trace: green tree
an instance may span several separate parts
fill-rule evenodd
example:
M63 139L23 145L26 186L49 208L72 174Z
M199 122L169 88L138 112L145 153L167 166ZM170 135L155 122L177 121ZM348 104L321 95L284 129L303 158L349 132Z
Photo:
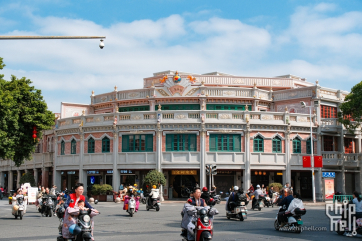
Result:
M339 120L346 128L348 131L352 132L361 125L362 119L361 120L362 114L362 81L353 87L352 87L351 91L345 98L345 102L340 105L340 110L342 111L338 113Z
M33 187L37 187L36 186L34 175L28 172L29 173L24 173L20 178L20 180L19 185L27 183L31 183L29 184Z
M51 129L54 124L55 118L54 114L47 109L47 105L44 100L40 90L35 89L31 84L32 82L24 77L19 79L14 76L11 76L11 80L7 81L3 79L4 75L0 75L0 158L5 159L10 159L14 161L16 166L20 166L25 159L31 160L36 144L38 144L38 138L41 138L41 130ZM34 140L32 136L33 134L33 127L36 127L37 133L37 138ZM0 60L0 69L3 69L4 66L2 57Z
M151 186L156 185L158 188L160 185L164 185L166 184L166 180L164 175L163 173L156 170L150 170L145 177L144 182L147 185L153 187Z

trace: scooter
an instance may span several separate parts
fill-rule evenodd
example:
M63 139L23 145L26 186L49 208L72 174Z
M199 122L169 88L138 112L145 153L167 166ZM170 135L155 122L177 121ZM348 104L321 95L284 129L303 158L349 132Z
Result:
M49 195L45 197L44 197L42 202L43 204L43 211L42 215L45 215L47 217L52 217L53 215L54 202L53 200L54 196L50 195Z
M140 201L142 204L146 204L147 200L142 189L141 188L138 192L138 193L140 196Z
M274 204L269 196L266 196L264 201L264 205L269 208L270 206L273 207L274 205Z
M256 202L252 208L253 210L258 209L260 212L261 210L261 209L263 206L263 202L265 199L263 195L259 195L258 201L257 199Z
M224 192L220 192L220 195L215 194L217 195L211 195L211 196L217 204L220 204L221 200L221 196L223 193Z
M194 226L193 231L192 229L193 233L194 241L201 241L212 240L213 236L213 216L217 214L217 210L213 208L213 205L210 205L208 210L207 211L207 207L196 207L197 211L194 217L192 222ZM181 234L182 240L183 241L189 241L188 237L187 236L187 232L182 235ZM215 203L213 199L209 199L211 203ZM190 232L190 230L187 231Z
M15 217L16 220L19 216L19 218L21 221L24 215L25 208L24 201L24 197L19 197L17 198L16 199L16 204L13 208L13 213L12 213Z
M274 224L275 229L278 231L293 231L296 233L300 233L302 232L302 228L303 222L300 217L306 214L306 210L304 209L297 208L294 210L295 214L290 213L287 220L288 220L288 222L279 224L278 219L278 213L277 215ZM283 208L282 206L279 210L279 212L283 210Z
M135 214L136 206L136 199L139 199L139 197L136 197L132 194L129 198L128 196L129 200L128 203L128 207L127 211L130 215L132 218L134 214Z
M151 209L155 209L157 211L161 210L160 209L161 204L159 196L158 198L153 198L148 196L147 199L146 206L146 210L149 211ZM149 199L151 199L152 205L149 205Z
M90 209L86 210L81 210L79 211L78 220L77 224L74 224L69 227L69 232L76 237L73 239L65 239L61 236L57 237L57 241L68 241L72 240L77 241L90 241L92 238L92 233L91 235L92 230L91 225L91 219L90 215L92 211Z
M245 200L243 201L237 201L237 202L232 213L232 211L226 211L226 215L227 219L234 218L239 219L241 221L245 221L243 220L247 219L247 210L246 206L247 204ZM229 198L226 198L226 202L228 199Z

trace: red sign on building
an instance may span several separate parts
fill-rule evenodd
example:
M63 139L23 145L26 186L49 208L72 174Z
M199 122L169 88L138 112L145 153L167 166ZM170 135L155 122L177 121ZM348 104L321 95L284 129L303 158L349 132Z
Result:
M303 168L310 168L311 166L311 157L309 156L303 156Z
M317 168L322 168L323 166L323 160L322 156L314 156L314 167Z

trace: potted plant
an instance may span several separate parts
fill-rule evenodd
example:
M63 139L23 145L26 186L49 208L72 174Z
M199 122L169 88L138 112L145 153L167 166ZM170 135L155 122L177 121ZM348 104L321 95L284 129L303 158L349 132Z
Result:
M274 192L279 192L282 188L283 190L283 185L280 183L270 183L268 187L269 187L268 191L271 187L274 187Z
M107 184L96 184L92 186L92 197L97 200L100 201L107 201L107 195L110 195L111 197L112 202L113 200L113 194L112 196L113 189L111 185Z
M10 206L12 203L12 196L10 196L8 198Z

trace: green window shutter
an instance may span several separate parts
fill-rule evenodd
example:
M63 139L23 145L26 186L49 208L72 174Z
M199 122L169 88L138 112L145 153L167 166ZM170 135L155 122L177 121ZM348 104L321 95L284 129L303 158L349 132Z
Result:
M236 152L241 152L241 135L233 135L233 142L234 146L233 151Z
M71 154L76 154L76 141L73 139L71 142Z
M217 135L213 134L211 134L209 138L209 151L217 151Z
M197 141L196 134L190 134L189 137L189 151L197 151Z
M281 142L280 138L276 137L275 137L272 142L272 151L275 153L281 153Z
M61 143L61 155L64 155L65 153L65 143L63 140Z
M122 152L128 152L129 150L129 136L127 135L122 135Z
M173 143L174 135L172 134L167 134L166 137L166 151L172 151Z
M307 154L311 154L311 139L308 139L306 142L306 148Z
M296 138L296 139L293 140L293 153L301 153L301 142L300 140Z
M102 152L106 153L109 152L110 152L110 141L108 137L104 137L102 140Z
M148 134L147 136L146 134L146 151L149 152L153 152L153 136L152 134Z
M88 141L88 153L94 153L95 151L95 142L93 138L90 138Z
M264 141L260 136L256 136L258 137L254 138L254 144L253 142L254 148L254 152L264 152Z

